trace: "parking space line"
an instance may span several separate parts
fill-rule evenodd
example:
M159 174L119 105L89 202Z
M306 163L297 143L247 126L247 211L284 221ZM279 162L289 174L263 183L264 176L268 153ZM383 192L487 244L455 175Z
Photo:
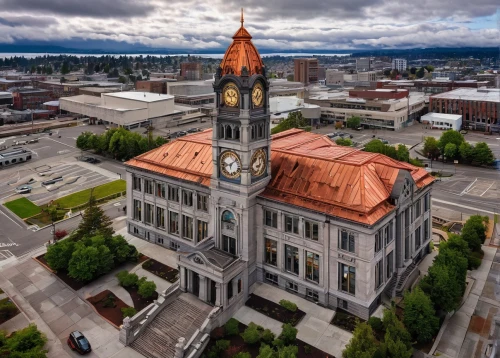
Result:
M15 224L19 227L22 228L22 226L16 222L16 221L11 218L6 214L2 211L0 209L0 213L6 217Z
M468 193L476 182L477 182L478 179L476 178L473 182L466 187L459 195L462 196Z
M480 195L481 197L492 187L495 182L491 182L493 183Z

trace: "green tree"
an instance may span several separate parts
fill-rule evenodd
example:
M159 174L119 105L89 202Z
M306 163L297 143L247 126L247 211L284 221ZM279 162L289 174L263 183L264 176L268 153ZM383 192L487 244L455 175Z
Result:
M361 118L358 116L352 116L351 118L347 119L346 124L347 127L350 128L355 129L359 127L361 123Z
M114 266L114 257L109 248L104 245L98 245L100 246L96 246L98 250L98 259L99 265L97 269L99 274L103 274L108 272L112 270Z
M295 345L288 345L290 346L286 346L279 348L278 349L278 358L296 358L298 353L298 347Z
M385 149L385 146L383 142L382 144L382 141L378 139L374 139L367 143L364 148L364 151L368 152L379 153L384 153Z
M417 71L417 68L415 67L411 67L410 69L410 73L413 75L415 75Z
M372 358L376 351L378 345L372 329L367 323L363 322L364 323L358 323L353 333L353 336L349 342L346 346L342 353L342 358Z
M132 287L136 285L139 279L138 278L137 274L133 273L129 273L127 270L123 270L116 274L116 276L120 285L124 287Z
M439 319L436 315L436 313L430 298L424 293L420 287L416 287L412 292L406 292L404 296L404 323L409 332L414 339L421 343L429 342L437 331L439 327Z
M45 255L45 258L47 262L52 269L57 271L62 270L67 270L69 262L75 249L75 244L73 240L67 239L68 240L63 240L49 246Z
M478 142L475 146L472 153L473 159L473 161L480 165L492 165L495 159L495 158L491 150L487 144L488 143L482 142Z
M108 73L110 72L110 66L107 62L107 65L106 63L103 69L103 72Z
M462 229L462 238L467 242L470 249L475 252L479 252L481 250L481 246L484 242L486 238L486 227L484 224L484 218L479 215L473 215L467 220Z
M94 135L91 131L86 131L82 133L77 137L76 144L77 148L83 150L93 149L92 145L93 143L91 139Z
M337 139L336 138L335 142L337 145L344 146L352 146L353 143L352 142L350 138L343 138L341 137Z
M474 159L474 146L473 146L467 142L464 141L459 147L459 152L461 160L466 163L471 163Z
M156 284L152 281L144 281L139 283L138 292L143 298L147 298L152 297L154 293L156 290Z
M396 152L396 156L399 161L408 162L409 162L410 156L410 154L408 148L407 149L406 145L400 144L397 147Z
M448 130L443 132L439 140L439 147L442 153L444 153L444 150L447 144L451 143L455 145L457 149L458 148L459 148L462 143L464 142L464 138L462 134L460 132L453 130Z
M90 246L86 246L82 243L77 243L76 249L73 253L72 257L69 262L69 266L68 271L69 276L76 279L80 281L90 281L98 275L98 271L100 266L98 248Z
M457 157L458 152L457 147L456 145L452 143L449 143L445 145L444 152L443 152L445 157L449 159L453 159Z
M105 238L111 238L114 231L112 227L112 222L108 216L104 212L97 204L94 197L90 195L88 206L82 214L82 219L78 227L77 231L76 238L81 238L85 236L90 237L101 235Z
M242 339L243 338L244 342L250 345L255 345L259 343L261 338L260 331L259 333L258 326L254 323L252 321L241 335Z
M124 84L128 83L127 82L127 78L123 76L119 76L118 82Z
M383 71L383 73L385 77L389 77L391 74L391 70L389 69L387 69Z
M440 246L440 251L443 250L448 250L446 249L454 250L460 253L463 257L467 257L469 256L471 251L469 247L467 242L459 235L451 233L449 233L448 236L448 240L441 243Z
M419 78L423 78L425 75L425 71L424 67L422 67L416 71L416 77Z
M449 313L458 307L462 293L462 286L464 285L456 281L456 274L453 270L453 268L446 265L438 264L434 263L429 269L428 274L421 281L420 286L425 293L429 296L435 307Z
M27 327L19 330L7 338L4 332L0 333L1 337L0 341L3 343L0 347L0 356L4 357L21 358L45 358L48 351L43 348L47 341L46 336L38 330L36 325L31 324Z
M404 325L397 316L394 308L384 310L383 317L383 324L386 331L386 338L388 334L393 341L397 342L398 340L402 342L407 348L411 348L411 335L407 330Z
M433 158L436 159L438 158L440 154L439 143L434 137L426 137L424 142L424 146L423 150L424 154L425 155L429 158Z
M292 112L288 114L287 118L281 121L276 127L272 128L271 133L272 134L276 134L281 132L287 130L294 128L298 128L305 127L309 125L309 120L305 119L300 111L296 111L298 112Z
M64 61L62 66L61 69L61 74L64 75L68 74L70 71L69 63L66 61Z
M277 358L277 354L274 350L273 348L266 344L262 344L259 350L259 356L258 354L257 358Z
M289 323L287 323L282 325L282 331L279 337L284 343L286 345L294 344L296 340L296 337L298 330Z
M394 337L387 331L384 337L384 341L381 345L380 351L382 352L382 356L386 358L411 358L413 354L413 347L409 346L399 339Z
M434 66L430 65L428 65L424 68L429 72L433 72L434 70Z

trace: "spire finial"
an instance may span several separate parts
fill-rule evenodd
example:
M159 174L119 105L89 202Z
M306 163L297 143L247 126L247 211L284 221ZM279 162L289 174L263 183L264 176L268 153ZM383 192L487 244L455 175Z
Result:
M243 8L241 8L241 20L240 18L241 25L243 28L244 19Z

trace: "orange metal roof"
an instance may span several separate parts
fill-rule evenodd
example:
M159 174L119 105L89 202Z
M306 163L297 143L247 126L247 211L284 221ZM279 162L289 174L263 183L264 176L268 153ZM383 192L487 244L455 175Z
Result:
M435 181L424 169L391 159L381 154L364 152L354 148L338 146L323 135L305 132L297 129L292 129L273 136L271 151L271 169L272 179L260 196L270 199L298 206L366 224L373 224L395 208L386 199L388 199L400 170L409 170L419 189ZM209 186L212 173L212 129L183 137L156 149L128 161L126 165L155 172L175 178L198 183L205 186Z
M244 20L243 17L243 11L242 9L241 20L241 26L233 36L233 43L228 48L221 62L220 66L222 69L222 75L229 74L234 74L240 76L242 67L246 67L250 76L254 74L262 74L262 69L264 66L260 55L258 51L251 41L252 37L243 25Z

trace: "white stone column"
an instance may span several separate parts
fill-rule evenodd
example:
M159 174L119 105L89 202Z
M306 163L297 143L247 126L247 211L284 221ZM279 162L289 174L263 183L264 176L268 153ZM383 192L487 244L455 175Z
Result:
M187 272L186 268L181 266L180 269L180 278L179 276L180 284L180 290L184 292L186 292L186 276Z
M205 302L207 301L207 281L205 276L203 276L199 275L199 299Z
M215 306L220 306L222 305L221 298L221 283L216 283L215 287L216 291L216 297Z

